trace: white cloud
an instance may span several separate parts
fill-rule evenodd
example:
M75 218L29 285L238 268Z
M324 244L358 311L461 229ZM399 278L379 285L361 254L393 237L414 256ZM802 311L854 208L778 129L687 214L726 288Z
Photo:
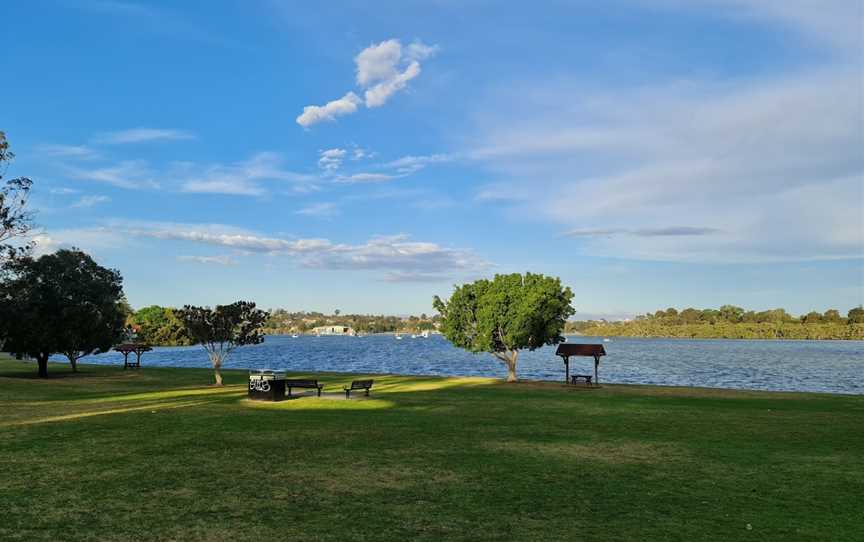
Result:
M403 49L399 40L392 39L377 44L371 45L365 49L355 58L356 68L356 80L358 85L366 89L364 94L366 106L370 108L381 106L395 93L405 88L408 82L418 76L421 71L420 61L434 54L437 50L437 46L428 46L416 41Z
M107 132L97 135L94 141L101 144L124 144L139 143L157 141L166 141L194 139L195 135L188 131L175 129L136 128L126 130L111 132Z
M346 149L334 148L319 151L319 157L318 164L319 168L329 173L333 173L341 167L347 153Z
M177 260L183 262L195 263L209 265L232 266L237 265L237 261L229 255L213 256L205 256L183 255L177 257Z
M396 67L402 56L402 47L400 41L395 38L368 46L355 57L357 84L362 87L366 87L383 80L391 79L397 75Z
M356 112L358 107L362 102L360 98L353 92L348 92L341 98L328 102L323 106L310 105L303 108L303 112L297 117L296 122L300 125L306 128L323 121L334 121L339 116L347 115Z
M386 103L392 95L406 87L409 81L417 77L421 71L420 61L430 57L438 50L438 46L428 46L417 40L403 49L400 41L395 38L368 46L355 57L356 71L356 81L359 87L364 90L364 102L353 92L349 92L340 99L329 102L323 106L306 106L296 120L304 129L322 121L333 121L336 117L356 112L359 105L364 104L369 108L379 107Z
M111 201L110 197L102 195L86 195L81 197L78 201L72 204L71 207L76 208L82 208L91 207L101 203L105 203Z
M390 97L397 92L405 88L408 82L416 77L421 73L419 62L413 61L406 67L404 71L397 73L394 77L380 82L365 91L364 95L366 106L370 108L379 107L385 104Z
M310 205L295 212L301 215L317 217L330 217L338 214L339 210L335 203L328 202L323 202Z

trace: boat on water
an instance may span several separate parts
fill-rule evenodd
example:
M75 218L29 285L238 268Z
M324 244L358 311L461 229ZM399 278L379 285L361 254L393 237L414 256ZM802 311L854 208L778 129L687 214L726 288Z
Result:
M401 335L397 334L395 334L395 339L400 340L404 338Z
M291 337L294 338L299 338L299 335L297 334L292 334Z
M421 332L421 337L424 338L429 338L430 334L428 330Z
M605 338L604 337L603 342L611 342L611 339L607 338Z

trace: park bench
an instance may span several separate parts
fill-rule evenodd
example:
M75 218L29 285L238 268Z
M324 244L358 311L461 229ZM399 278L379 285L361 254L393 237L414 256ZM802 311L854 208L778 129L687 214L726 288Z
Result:
M305 379L285 379L285 385L288 391L288 396L291 397L291 388L298 388L317 389L318 398L320 397L323 389L323 384L320 384L317 380Z
M571 384L576 385L579 380L584 380L587 386L591 386L593 377L591 375L587 375L575 374L571 376Z
M575 385L580 379L584 379L587 386L595 386L599 385L598 368L601 356L605 356L606 352L604 346L600 344L570 343L562 343L557 346L556 354L562 358L565 366L565 384L571 384ZM570 376L570 372L569 361L571 356L581 356L594 358L594 372L593 377L590 375L576 375Z
M352 381L350 387L345 387L343 388L346 394L346 399L349 399L351 391L361 390L365 390L365 395L369 397L371 388L375 380L370 379L368 380L358 380Z

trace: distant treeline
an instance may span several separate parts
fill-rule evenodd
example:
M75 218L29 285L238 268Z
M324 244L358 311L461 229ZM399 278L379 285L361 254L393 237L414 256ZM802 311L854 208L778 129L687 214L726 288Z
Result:
M330 315L318 312L288 312L282 308L269 311L263 331L268 334L309 333L316 327L340 325L352 327L356 331L362 333L376 333L399 332L412 333L435 329L440 316L429 317L425 314L404 317L377 315L341 314L339 310ZM153 305L135 311L130 308L126 323L134 333L135 340L153 345L168 346L180 346L193 344L193 341L175 312L175 308Z
M272 334L305 333L309 332L316 327L338 325L348 326L360 333L417 332L435 329L440 317L436 315L432 317L426 315L401 317L397 316L350 314L342 314L338 310L330 315L318 312L289 312L283 309L275 309L270 311L268 319L265 325L265 332Z
M681 338L775 339L845 339L864 340L864 308L859 307L849 310L844 318L836 308L820 313L814 311L798 317L791 316L784 308L757 312L730 305L725 305L717 309L702 309L688 308L680 311L671 308L640 316L630 321L612 322L601 320L568 322L567 331L596 336L668 337Z

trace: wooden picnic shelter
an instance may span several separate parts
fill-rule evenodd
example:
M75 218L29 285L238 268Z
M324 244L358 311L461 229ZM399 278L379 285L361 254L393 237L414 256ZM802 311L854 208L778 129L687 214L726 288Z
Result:
M153 350L149 345L138 343L124 343L114 347L114 350L123 354L124 356L124 369L130 368L140 368L141 355L145 352ZM130 362L128 358L130 353L135 353L136 359Z
M572 356L594 357L594 370L593 379L594 385L599 385L598 374L598 368L601 356L606 356L604 345L599 344L560 343L557 348L556 355L562 357L565 367L565 383L569 384L571 383L575 384L580 377L585 380L587 385L591 385L592 375L576 375L570 376L569 359Z

